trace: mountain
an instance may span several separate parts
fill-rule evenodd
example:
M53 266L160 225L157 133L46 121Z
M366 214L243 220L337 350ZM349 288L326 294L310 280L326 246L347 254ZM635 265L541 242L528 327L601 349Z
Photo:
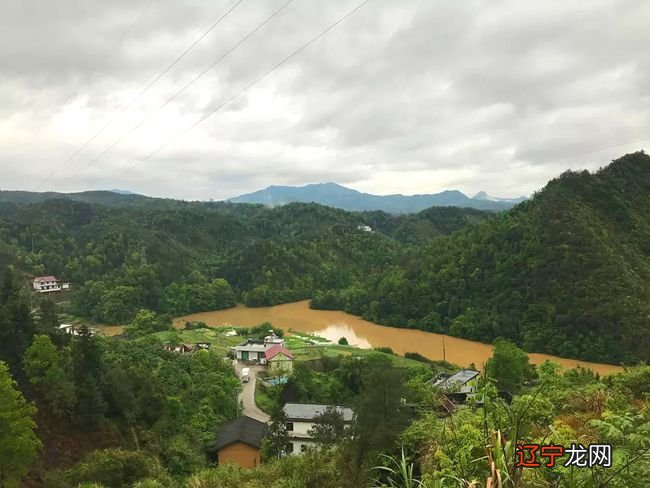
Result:
M506 202L514 204L518 204L528 199L524 196L514 198L510 198L494 197L486 193L484 190L471 197L475 200L487 201L502 202Z
M597 172L567 172L550 182L530 200L489 220L446 237L432 240L400 265L368 279L361 293L357 287L327 295L328 307L343 308L376 322L420 328L487 342L502 337L512 339L529 351L597 361L650 361L650 156L640 152L624 156Z
M395 194L382 196L364 193L333 183L318 183L299 187L291 186L270 186L265 189L232 198L227 201L238 203L253 203L274 206L295 202L316 203L352 211L380 210L392 213L411 213L418 212L433 206L453 206L495 211L511 208L517 202L506 199L470 198L461 192L454 190L433 194L407 195Z
M16 191L0 190L0 203L12 203L16 204L37 203L53 200L65 200L119 207L129 206L156 205L160 205L165 203L174 202L174 200L149 197L121 190L105 190L78 192L72 193Z

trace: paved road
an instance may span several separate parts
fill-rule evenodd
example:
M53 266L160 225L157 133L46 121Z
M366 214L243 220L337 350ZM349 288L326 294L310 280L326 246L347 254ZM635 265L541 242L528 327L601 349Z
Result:
M268 422L270 418L268 415L256 406L254 397L257 373L264 370L264 366L250 366L250 380L246 383L242 383L243 387L238 399L243 403L243 409L242 414L249 417L259 420L263 422ZM235 367L239 376L243 367L238 361Z

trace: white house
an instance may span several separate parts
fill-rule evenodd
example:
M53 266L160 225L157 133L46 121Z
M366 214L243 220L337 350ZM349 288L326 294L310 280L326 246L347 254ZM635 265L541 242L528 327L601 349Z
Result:
M43 276L34 278L33 283L33 289L38 292L43 293L56 292L64 290L69 290L70 284L66 282L62 282L55 277L50 275L51 276Z
M243 343L232 348L235 354L235 358L240 361L258 361L265 365L266 361L265 352L270 349L277 346L284 348L285 346L285 341L273 333L270 335L265 337L263 341L259 340L248 339Z
M366 225L359 225L358 227L357 225L357 230L359 230L365 232L372 232L372 228L370 226Z
M263 360L266 349L265 344L249 339L247 341L239 345L232 348L235 353L235 358L239 361L258 361Z
M265 337L264 340L264 344L267 350L277 345L281 347L286 347L285 342L282 338L277 336L274 332L271 332L271 334Z
M60 332L72 335L79 335L78 329L76 326L69 324L60 324L58 328Z
M452 375L441 375L428 382L433 386L449 392L468 393L473 393L477 391L478 387L478 381L480 373L478 371L467 369L463 369Z
M309 432L314 427L316 419L332 406L317 404L306 404L286 403L283 409L287 419L286 426L288 433L291 446L288 454L293 455L297 455L304 451L309 447L314 447L315 443ZM353 409L341 406L333 406L343 417L344 423L349 424L353 421Z

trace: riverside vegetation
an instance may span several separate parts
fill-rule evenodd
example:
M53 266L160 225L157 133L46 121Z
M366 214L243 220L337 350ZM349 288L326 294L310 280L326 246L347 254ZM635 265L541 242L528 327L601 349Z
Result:
M650 368L641 364L604 378L584 370L560 371L550 362L533 369L520 348L591 360L633 363L649 359L650 273L650 157L640 152L623 157L597 173L565 173L525 203L501 214L438 207L413 215L392 216L380 212L352 213L304 203L269 209L260 206L178 202L99 193L39 202L32 194L3 194L0 215L0 407L0 486L18 486L22 477L28 486L250 487L353 486L479 486L499 481L501 486L642 487L650 476L648 453L650 449ZM278 392L275 403L291 399L351 403L358 412L352 430L323 442L325 449L302 457L273 459L273 445L266 447L267 463L252 471L228 467L210 468L205 452L219 425L236 415L239 381L217 351L178 356L163 351L157 333L170 327L170 316L229 307L241 300L251 306L268 305L312 297L313 307L343 309L380 323L441 332L483 341L499 340L482 381L483 406L444 413L434 392L424 383L444 365L417 363L404 366L379 351L357 362L347 357L324 358L298 366L294 379ZM514 446L520 440L561 444L611 443L614 449L614 467L607 469L549 468L522 470L514 467ZM132 323L125 341L92 337L86 328L74 339L55 332L62 313L100 322ZM69 304L36 299L23 286L30 274L58 274L74 282ZM510 406L495 394L503 387L516 394ZM373 233L357 229L359 225L371 225Z

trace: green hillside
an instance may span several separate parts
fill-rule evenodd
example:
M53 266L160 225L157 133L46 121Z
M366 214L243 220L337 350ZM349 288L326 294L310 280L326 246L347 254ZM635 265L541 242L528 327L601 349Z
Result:
M448 237L434 240L405 264L366 282L361 307L346 302L344 291L338 304L374 320L389 324L413 326L483 341L490 341L498 337L511 338L528 350L601 361L650 359L650 157L642 152L623 156L599 172L568 172L553 180L529 201L489 221Z
M568 172L553 180L530 200L500 214L450 207L434 207L412 215L395 216L382 212L351 212L313 204L294 203L274 208L248 204L183 202L101 192L85 195L86 202L64 197L41 201L33 194L18 195L35 203L0 202L0 265L13 263L26 274L54 274L74 282L73 312L101 322L127 322L143 307L175 315L229 306L233 296L251 306L264 306L312 297L313 308L342 309L383 324L424 329L487 342L503 337L511 339L527 350L597 361L626 362L650 359L650 157L642 153L627 155L598 172ZM370 233L358 226L371 226Z

